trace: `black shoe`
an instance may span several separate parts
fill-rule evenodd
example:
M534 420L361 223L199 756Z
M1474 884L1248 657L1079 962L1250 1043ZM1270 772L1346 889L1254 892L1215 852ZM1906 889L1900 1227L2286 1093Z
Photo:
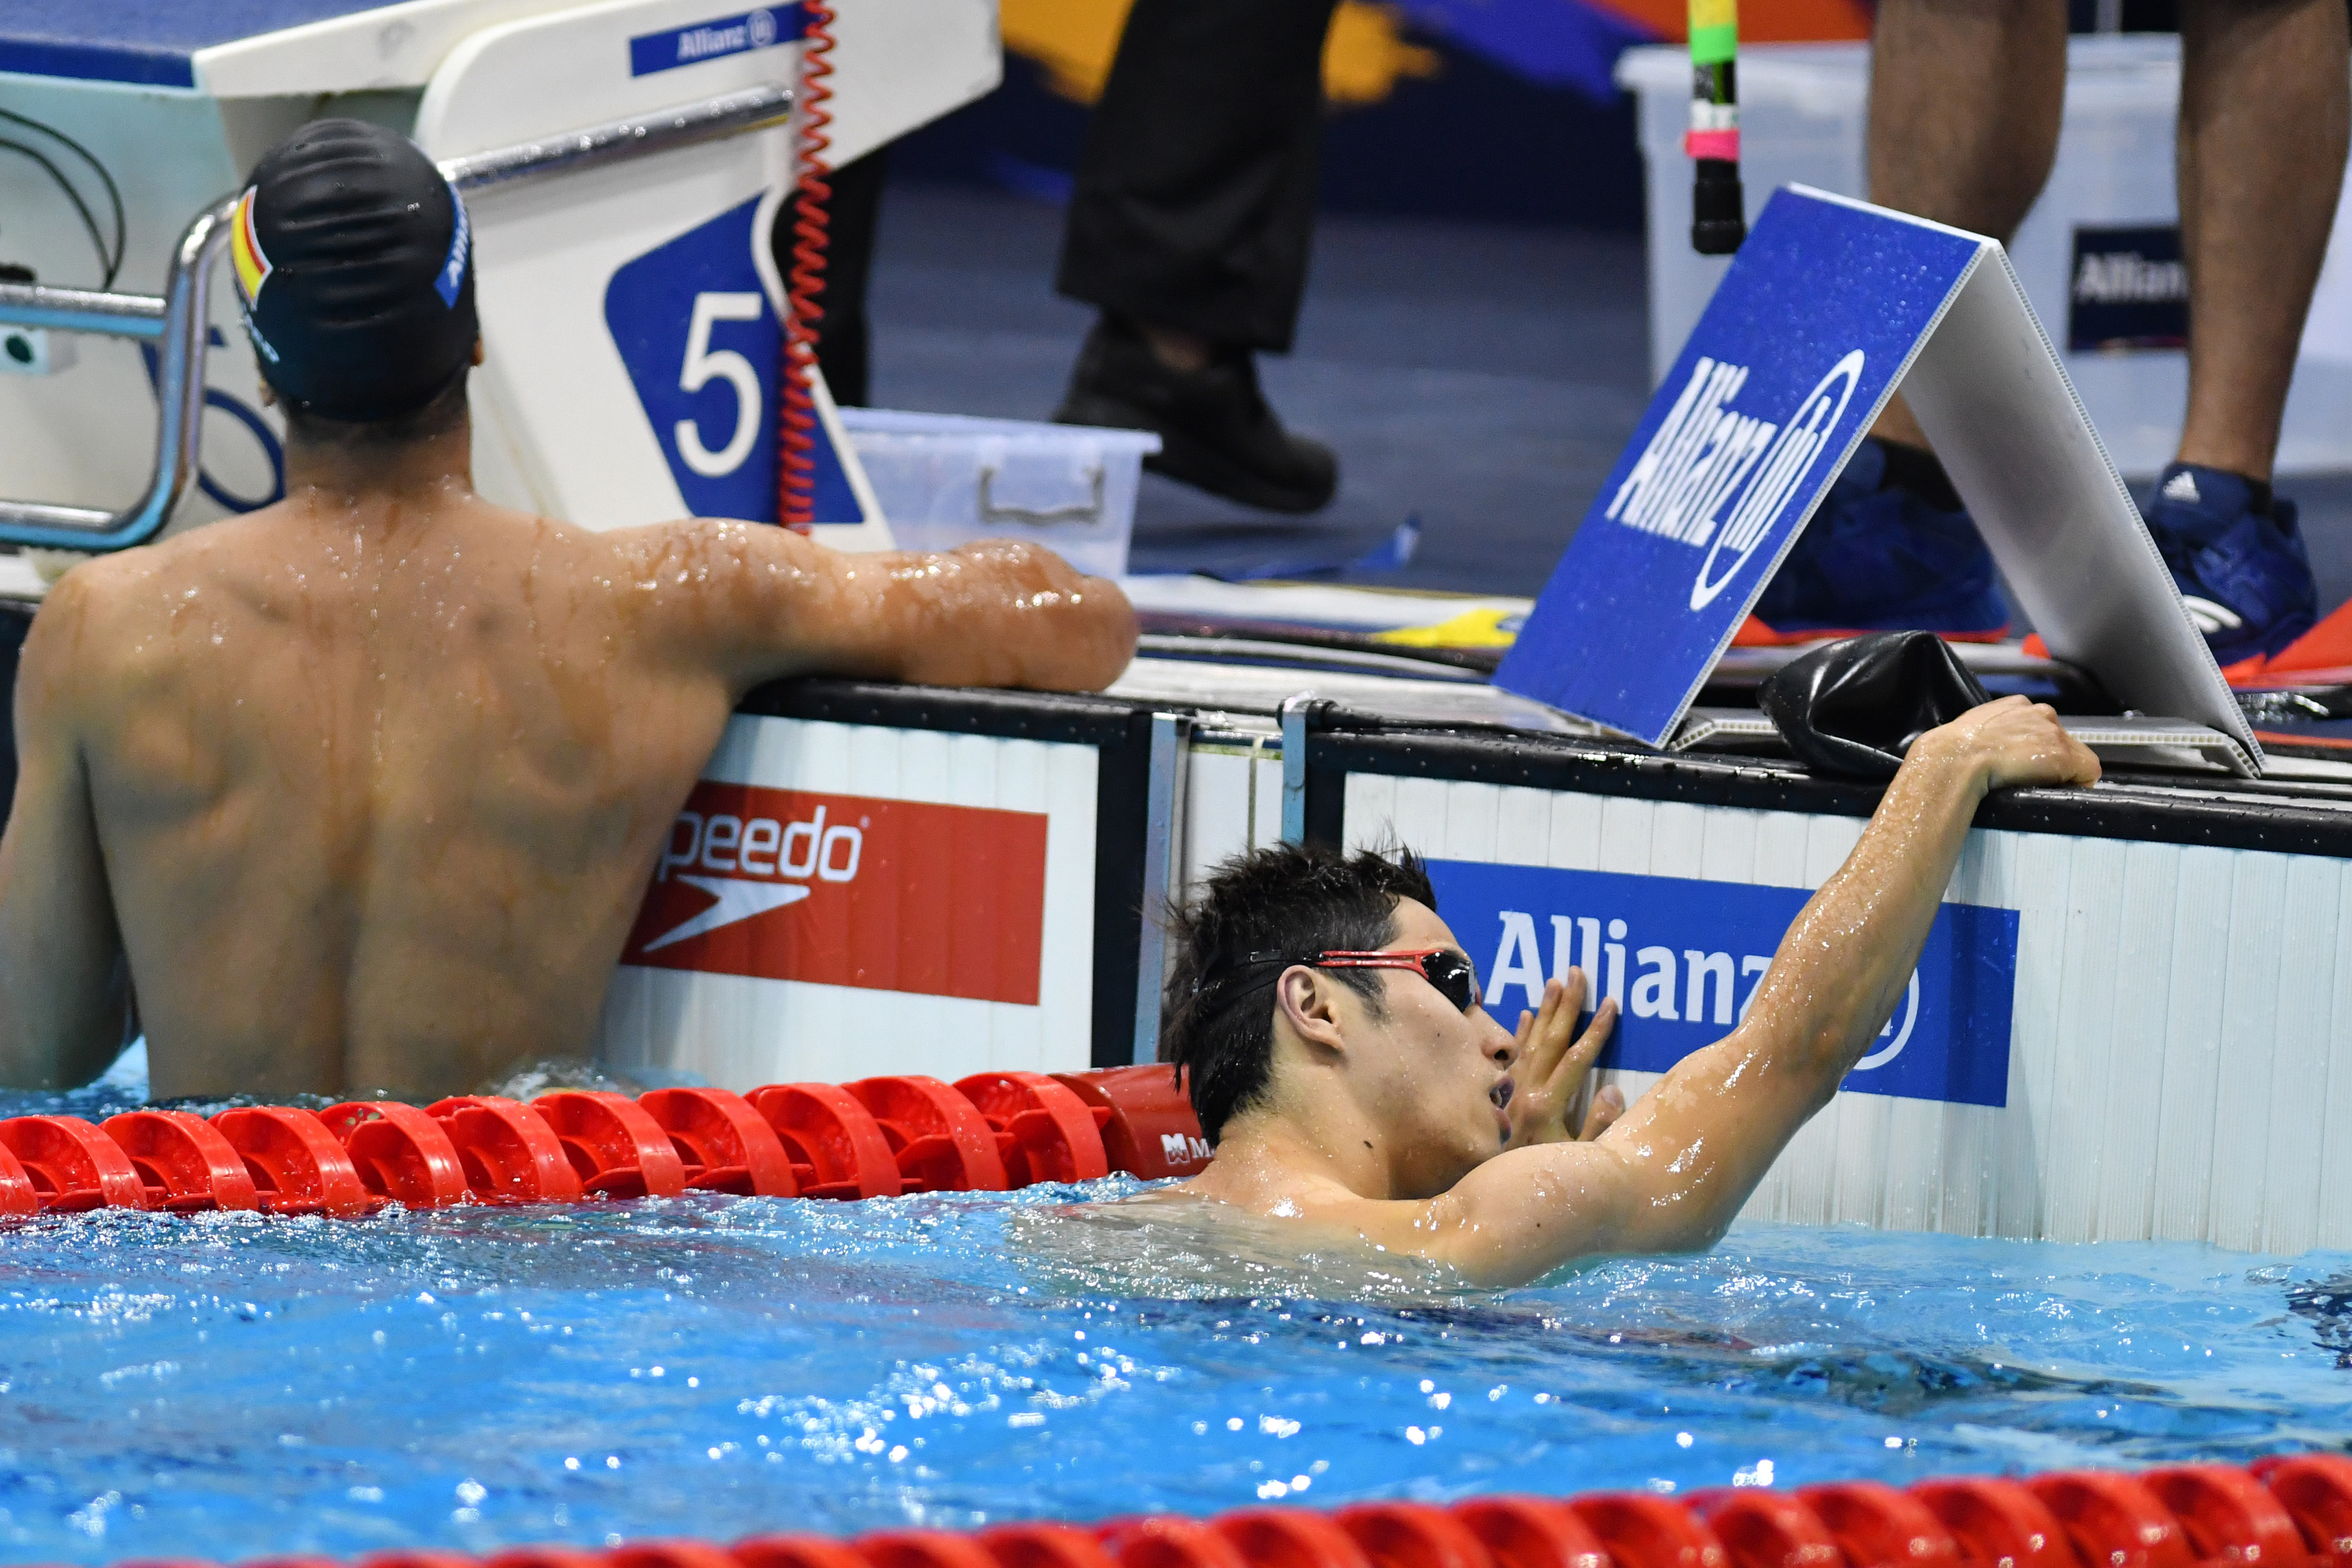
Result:
M1253 360L1247 351L1229 351L1201 372L1180 371L1164 364L1138 331L1105 317L1093 327L1078 357L1068 393L1053 417L1057 423L1150 431L1160 436L1163 449L1143 460L1147 469L1245 505L1288 513L1311 512L1329 503L1339 479L1335 456L1322 444L1286 432L1261 394Z

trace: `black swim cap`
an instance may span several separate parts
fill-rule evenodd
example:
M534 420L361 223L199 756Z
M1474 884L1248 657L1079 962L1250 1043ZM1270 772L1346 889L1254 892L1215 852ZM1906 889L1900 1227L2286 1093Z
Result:
M413 413L432 400L469 362L478 333L469 226L460 196L421 150L399 134L365 122L337 118L307 123L258 162L236 209L231 248L246 322L267 381L295 407L307 414L343 421L381 421Z

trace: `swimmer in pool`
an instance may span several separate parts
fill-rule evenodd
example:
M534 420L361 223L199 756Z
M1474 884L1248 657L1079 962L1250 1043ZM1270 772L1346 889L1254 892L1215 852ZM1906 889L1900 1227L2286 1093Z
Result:
M469 239L459 197L413 143L370 125L327 120L300 130L258 163L231 243L238 289L266 383L288 418L282 502L75 568L49 594L23 651L15 714L22 769L0 854L0 1082L69 1086L100 1073L121 1047L134 992L157 1096L461 1092L520 1060L583 1052L663 840L740 698L760 682L812 673L962 686L1098 689L1130 660L1136 621L1119 590L1037 549L996 542L935 555L841 555L774 526L698 520L601 533L488 504L470 489L467 369L480 362Z
M1580 1131L1569 1123L1586 1076L1617 1018L1612 1000L1577 1035L1586 981L1573 970L1511 1034L1483 1011L1470 959L1441 918L1418 860L1282 847L1230 861L1181 916L1161 1056L1189 1068L1191 1097L1216 1158L1181 1191L1451 1266L1481 1285L1522 1284L1580 1257L1702 1249L1717 1239L1790 1138L1829 1100L1903 997L1979 802L1997 787L2095 784L2100 765L2046 708L2012 696L1982 706L1916 741L1859 843L1790 925L1746 1016L1725 1039L1689 1055L1631 1108L1603 1089Z

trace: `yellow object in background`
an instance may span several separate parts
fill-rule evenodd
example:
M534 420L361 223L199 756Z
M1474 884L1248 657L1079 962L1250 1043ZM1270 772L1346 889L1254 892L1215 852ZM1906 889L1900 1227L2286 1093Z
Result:
M1100 99L1131 0L1001 0L1001 27L1005 46L1044 67L1051 90L1076 101L1091 104ZM1325 93L1330 102L1348 106L1385 100L1399 79L1433 75L1441 65L1436 53L1404 41L1401 17L1392 8L1363 0L1340 0L1327 37L1323 64Z
M1373 634L1373 641L1410 647L1444 648L1500 648L1512 647L1526 617L1524 612L1479 607L1429 626L1407 627Z

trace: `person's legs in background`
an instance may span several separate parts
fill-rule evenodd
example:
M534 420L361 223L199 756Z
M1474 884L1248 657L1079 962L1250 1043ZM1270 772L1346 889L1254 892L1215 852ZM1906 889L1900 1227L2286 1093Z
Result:
M2183 246L2190 283L2189 395L2181 446L2147 512L2150 525L2200 626L2223 664L2278 652L2312 625L2319 607L2293 502L2273 497L2269 479L2302 331L2327 244L2352 125L2352 43L2344 0L2182 0L2183 72L2177 160Z
M2007 241L2036 200L2054 162L2063 107L2067 28L2066 0L1881 0L1874 30L1867 142L1871 201ZM1889 404L1757 605L1757 618L1783 633L1914 626L1960 634L1996 634L2008 620L1991 559L1899 394Z
M1328 448L1286 431L1260 395L1252 353L1289 350L1311 249L1321 111L1321 54L1335 0L1136 0L1087 134L1067 215L1057 289L1101 310L1079 358L1057 421L1155 430L1166 445L1147 465L1168 476L1245 503L1295 513L1322 507L1337 489L1337 464Z
M2178 154L2184 251L2190 273L2190 392L2180 449L2147 509L2147 522L2191 611L2223 665L2276 653L2312 625L2316 595L2291 502L2273 500L2268 481L2302 327L2326 248L2344 164L2352 65L2344 0L2182 0L2183 81ZM2062 0L1882 0L1874 37L1869 138L1870 190L1874 202L2009 240L2037 196L2053 161L2063 106L2065 19ZM1964 607L1992 594L1990 561L1900 396L1893 401L1757 609L1779 631L1826 626L1914 625L1973 631Z

